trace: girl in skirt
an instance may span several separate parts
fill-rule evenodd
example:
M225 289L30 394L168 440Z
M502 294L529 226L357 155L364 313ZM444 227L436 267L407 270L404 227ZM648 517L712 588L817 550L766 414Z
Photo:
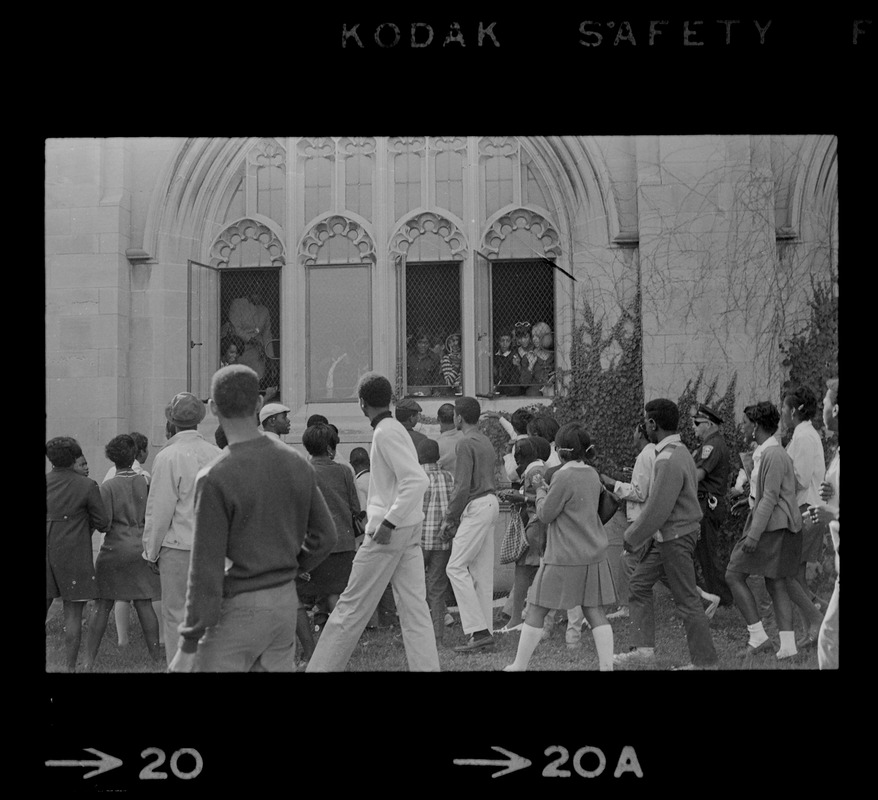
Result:
M542 635L543 622L549 609L569 609L581 606L592 631L601 671L612 671L613 634L602 607L616 603L616 596L612 573L607 557L608 539L598 515L598 507L601 485L598 473L582 460L592 442L580 423L568 423L560 428L554 440L562 463L548 488L540 475L534 475L532 482L536 490L536 510L538 518L547 525L546 549L533 583L533 604L529 605L514 663L505 667L503 671L524 671Z
M755 489L755 502L741 537L732 550L725 577L747 626L749 636L748 645L737 654L743 658L773 650L770 639L764 630L755 599L746 579L751 575L762 575L774 606L781 644L776 658L783 659L796 655L797 651L793 629L792 607L787 581L794 580L799 566L802 549L802 521L796 498L796 475L792 460L774 436L781 416L773 403L765 401L745 408L742 428L745 438L752 436L758 445L754 455L762 454L751 475L751 484Z

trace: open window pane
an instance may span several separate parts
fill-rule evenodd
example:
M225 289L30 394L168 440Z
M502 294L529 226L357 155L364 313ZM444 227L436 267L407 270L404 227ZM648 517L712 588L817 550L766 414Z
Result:
M460 262L407 263L405 268L406 380L406 394L414 396L449 395L460 394L462 376L461 333Z
M517 260L513 261L493 261L491 265L491 287L493 334L494 338L493 359L494 393L501 395L551 396L554 392L555 370L554 345L555 315L554 288L554 269L546 260Z
M219 358L215 368L232 363L245 364L256 371L266 398L279 399L280 385L280 270L276 268L225 268L220 271L220 325Z
M308 313L307 362L308 366L307 393L309 402L320 401L350 401L355 399L358 379L372 368L371 325L371 265L345 265L339 266L309 268L307 277Z

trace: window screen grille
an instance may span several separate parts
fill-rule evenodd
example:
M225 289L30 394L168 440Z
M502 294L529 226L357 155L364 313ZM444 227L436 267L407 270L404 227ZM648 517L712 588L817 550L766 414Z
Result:
M220 292L220 363L216 367L230 363L242 363L255 370L260 380L260 389L279 400L280 381L280 270L276 268L244 269L226 268L221 271Z
M494 379L494 393L500 395L551 396L554 392L555 373L554 340L555 323L554 270L545 260L491 261L492 330L493 340L492 372ZM504 335L510 337L510 350L504 353L501 347L501 339ZM519 338L517 333L527 332L527 337Z
M406 288L405 323L406 395L431 396L453 395L461 392L462 364L460 273L460 262L435 262L431 263L407 263L405 269ZM456 335L458 340L455 348L454 339ZM418 344L420 339L422 343L419 351Z

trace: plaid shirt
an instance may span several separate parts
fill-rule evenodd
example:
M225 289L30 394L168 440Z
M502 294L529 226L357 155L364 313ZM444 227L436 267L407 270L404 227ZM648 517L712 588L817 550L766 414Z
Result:
M422 464L430 483L424 495L423 511L425 516L422 526L422 547L426 550L445 550L450 549L452 544L451 540L444 542L437 536L446 513L449 503L453 486L453 475L448 471L440 468L437 463Z

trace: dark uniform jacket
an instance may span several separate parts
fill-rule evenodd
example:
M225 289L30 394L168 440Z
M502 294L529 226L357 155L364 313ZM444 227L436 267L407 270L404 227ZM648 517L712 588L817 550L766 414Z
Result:
M712 494L721 499L726 495L728 488L728 481L730 469L730 457L728 445L721 433L717 431L711 435L693 451L696 468L702 468L706 473L705 477L698 485L699 497L707 493Z

